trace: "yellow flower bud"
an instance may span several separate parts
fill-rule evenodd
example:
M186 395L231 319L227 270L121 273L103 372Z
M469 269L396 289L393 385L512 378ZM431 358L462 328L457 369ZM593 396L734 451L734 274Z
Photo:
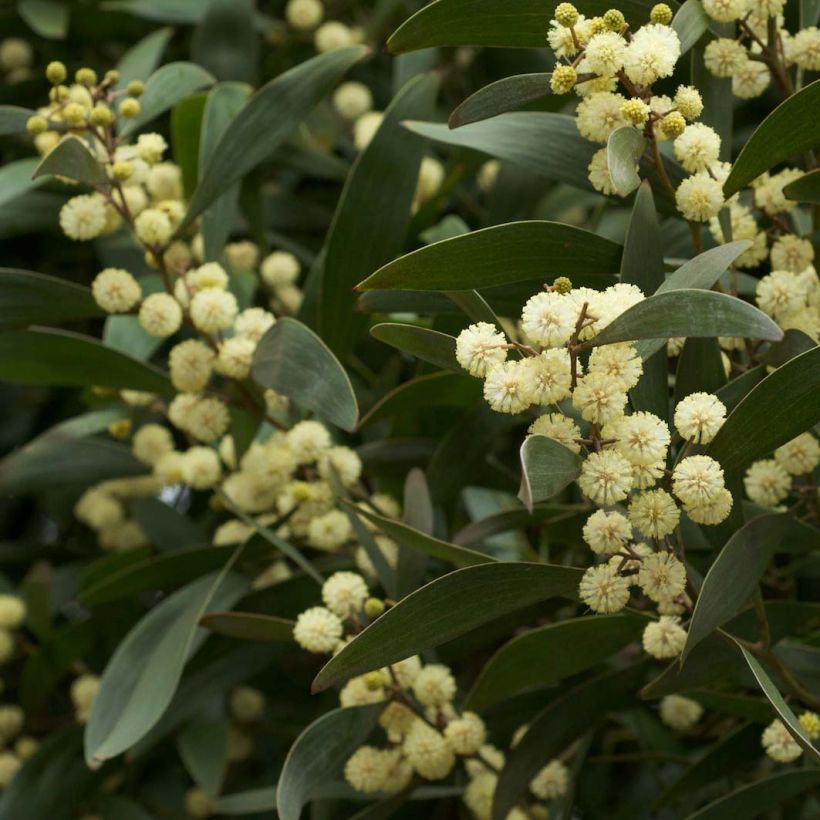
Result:
M67 71L65 66L62 62L54 61L48 64L45 74L47 78L52 84L57 85L63 82L67 76Z
M554 16L557 22L564 26L569 27L573 26L578 21L579 13L575 6L570 3L562 2L556 7Z
M26 127L27 130L30 135L35 136L43 133L48 130L48 123L44 116L38 115L34 115L27 120Z
M86 120L86 109L78 103L69 103L63 110L62 115L65 122L71 127L79 127L85 124Z
M666 3L659 3L653 7L650 13L650 21L655 24L668 25L672 22L673 16L672 10Z
M382 600L374 597L370 597L365 602L364 607L364 611L367 617L372 620L380 616L385 610L385 605Z
M97 84L97 74L92 68L84 67L77 70L75 74L76 83L89 87L93 86Z
M128 83L126 90L128 95L136 98L142 95L144 91L144 83L139 80L133 80Z
M589 20L590 28L590 36L602 33L608 30L608 26L605 22L603 17L594 17Z
M672 111L665 116L661 121L661 129L666 136L671 139L680 136L686 127L686 121L683 115L677 111Z
M627 23L622 12L616 9L609 9L603 16L604 22L609 30L616 32L621 31Z
M363 677L364 684L368 691L376 691L384 687L387 682L384 674L380 671L373 671L365 674Z
M572 283L570 279L562 276L555 279L553 283L553 290L562 294L568 294L572 289Z
M70 92L66 86L57 84L49 92L49 100L53 102L59 102L68 98Z
M111 85L116 84L120 78L120 73L116 70L112 69L105 72L104 78L105 82Z
M554 70L551 77L550 84L551 90L556 94L565 94L572 90L577 80L577 75L576 71L572 66L566 65L558 65Z
M633 125L640 127L646 123L649 117L651 109L648 104L637 98L626 100L622 106L621 112L625 119Z
M134 169L132 164L127 161L116 161L112 167L111 171L113 178L119 181L124 181L128 179L132 176Z
M114 115L109 107L101 103L97 103L91 111L89 118L94 125L106 127L114 122Z
M124 440L128 438L131 432L132 424L131 420L127 418L114 421L109 424L108 429L109 434L113 437L120 440Z
M126 118L134 118L140 114L140 104L137 99L127 98L120 103L118 110L120 115Z

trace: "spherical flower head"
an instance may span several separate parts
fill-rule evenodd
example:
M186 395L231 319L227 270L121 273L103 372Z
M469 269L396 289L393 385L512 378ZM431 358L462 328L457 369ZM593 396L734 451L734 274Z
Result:
M723 487L710 500L684 504L684 511L693 522L706 525L714 525L723 521L728 517L733 505L733 498L731 493Z
M605 424L622 417L627 400L626 389L620 379L602 372L591 372L577 380L576 387L572 395L573 406L580 412L583 419L598 424Z
M743 480L745 490L748 497L756 504L766 507L775 507L787 497L791 489L792 483L792 477L775 459L767 459L754 462L747 470Z
M680 626L678 618L663 615L659 620L651 622L645 628L642 640L644 649L648 654L657 659L669 659L679 656L686 642L686 631Z
M811 265L814 259L814 249L810 240L804 239L792 234L785 234L774 241L770 254L772 270L784 270L799 273Z
M84 674L77 677L72 683L70 689L70 695L78 720L83 722L87 719L100 688L100 680L98 676L91 674Z
M334 106L344 120L353 121L373 108L373 97L368 87L361 82L353 81L348 81L341 84L334 93L332 99Z
M184 805L187 816L200 820L211 817L215 807L213 798L204 790L197 787L186 790L184 797Z
M629 601L630 593L628 579L618 573L616 568L607 563L587 568L582 578L579 587L580 600L597 613L608 614L617 612L623 609Z
M180 484L184 482L183 471L183 454L175 451L170 451L159 457L153 467L154 476L165 486Z
M762 745L767 755L776 762L789 763L797 759L803 754L803 750L790 733L783 722L779 719L775 719L763 732L761 738Z
M237 336L246 337L257 344L275 322L275 317L270 312L258 307L252 307L240 312L234 323L234 330Z
M307 536L309 544L314 548L330 552L336 551L351 538L352 530L348 517L341 510L332 510L322 515L312 518L309 523Z
M15 737L22 729L24 722L24 714L22 709L16 705L0 705L0 739L7 742Z
M808 71L820 71L820 30L815 26L810 26L799 31L795 34L791 51L791 59L801 68Z
M137 156L146 162L152 164L160 162L168 146L164 138L159 133L149 133L139 135L137 142L136 149Z
M344 487L353 487L359 480L362 470L362 461L355 451L347 447L332 447L321 454L318 465L318 472L321 477L329 481L334 472Z
M192 446L182 455L182 472L184 481L194 489L199 490L211 489L219 483L222 474L221 465L217 452L209 447L199 446Z
M619 453L634 467L651 467L660 462L665 462L671 437L667 424L655 415L646 411L640 411L627 416L623 416L604 426L601 432L604 439L615 439L615 450Z
M348 617L360 611L369 594L367 584L361 576L353 572L341 571L333 574L325 582L322 587L322 599L329 610L342 618Z
M749 3L745 0L703 0L703 9L709 17L718 22L727 23L732 22L745 15L749 8Z
M232 293L216 288L207 288L196 293L191 301L190 308L191 319L196 327L200 330L207 333L214 333L225 330L231 326L238 312L238 305L235 297Z
M664 116L660 123L660 127L665 137L672 139L676 138L683 134L686 128L686 122L682 113L678 111L671 111Z
M648 104L638 98L632 98L623 103L621 112L625 120L632 125L638 127L642 127L648 121L651 110Z
M155 293L145 298L141 304L138 316L140 325L149 335L160 338L172 335L180 328L182 321L182 310L177 301L167 293Z
M774 452L774 458L777 464L791 475L804 475L812 473L820 462L820 443L812 433L807 432L800 435L778 448Z
M703 101L700 92L692 86L680 85L677 90L674 99L674 105L683 116L689 121L695 120L701 113L703 109Z
M140 286L136 279L126 270L115 268L106 268L97 275L92 284L92 293L97 304L107 313L120 313L127 312L133 308L140 299L142 294Z
M705 173L697 173L681 181L676 191L676 205L683 216L690 221L704 222L718 214L724 202L722 184Z
M726 416L726 407L715 395L703 392L697 392L689 395L679 402L675 409L674 418L674 424L680 434L684 439L704 444L712 441L718 431L724 423Z
M376 536L375 540L378 547L390 567L395 568L398 560L398 544L394 541L384 536ZM359 547L356 551L354 557L357 566L363 574L370 578L377 578L378 574L375 567L366 551L363 547Z
M614 186L609 169L608 162L608 153L606 148L602 148L594 153L588 167L588 178L594 189L605 195L612 195L615 191Z
M530 782L530 790L536 797L542 800L553 800L562 796L567 792L569 781L569 771L565 764L559 759L554 759L539 771L537 775Z
M441 664L426 664L418 673L413 681L412 686L415 696L423 706L442 706L451 702L456 693L456 683L449 668Z
M169 367L172 384L179 392L199 392L207 385L211 375L215 359L215 354L209 347L199 340L189 339L174 346L171 350L169 356Z
M598 554L609 554L617 552L632 538L632 528L626 517L617 512L606 512L602 510L597 510L589 516L583 528L582 533L583 538L592 551Z
M655 601L662 601L674 598L683 592L686 582L686 571L682 562L669 552L657 552L643 559L637 578L637 582L646 596Z
M228 264L233 270L240 271L249 271L255 269L259 261L259 248L255 243L248 240L243 240L227 244L224 249L224 254Z
M650 12L650 20L652 23L666 26L670 25L673 19L673 13L671 8L664 3L654 5Z
M717 77L730 77L748 62L748 53L742 44L733 39L727 38L719 38L710 41L707 45L704 52L704 62L708 70Z
M465 788L463 798L465 804L476 818L491 818L493 801L498 779L497 775L485 768L477 761L470 760L466 762L466 767L480 767Z
M80 521L95 530L112 527L120 523L125 518L125 512L121 503L110 494L99 488L92 487L79 498L74 508L74 514Z
M134 219L134 228L137 238L146 245L157 247L165 245L170 239L173 232L173 227L168 214L157 208L146 208Z
M229 282L229 277L223 266L217 262L208 262L191 271L186 274L185 279L186 283L191 290L198 291L210 288L223 290L227 289Z
M19 759L16 755L8 751L0 752L0 788L6 788L12 781L21 767L23 761Z
M575 330L575 311L574 304L569 296L555 291L538 293L528 299L522 311L521 326L528 339L536 344L551 348L564 346Z
M742 99L752 99L760 96L768 87L771 81L771 73L765 64L747 58L745 61L741 62L732 74L732 91L733 95Z
M684 168L691 173L708 169L712 164L718 160L721 142L719 135L710 127L700 122L687 126L674 142L674 153Z
M626 24L625 18L622 12L616 9L608 9L603 16L604 22L609 30L618 32L622 30Z
M29 135L35 137L48 131L48 122L44 116L40 115L34 115L29 117L26 123L26 129Z
M252 723L260 719L264 713L266 702L262 692L250 686L242 685L234 689L231 694L229 706L232 717L240 723Z
M230 418L227 407L220 399L210 397L198 398L193 405L188 416L185 429L192 436L201 442L210 443L215 442L225 434L230 424Z
M807 300L808 290L804 282L794 273L784 270L776 270L759 280L756 290L756 300L759 308L777 320L784 319L804 307Z
M338 49L353 45L355 42L355 36L352 29L340 22L336 21L328 21L321 25L316 31L314 35L314 44L317 50L321 53L326 53Z
M486 728L484 722L475 712L463 712L461 716L450 721L446 727L444 733L445 738L454 752L459 755L474 755L486 741Z
M294 640L303 648L313 653L331 653L342 638L343 630L342 622L339 617L328 609L318 606L307 609L298 616L293 631Z
M79 241L88 240L98 237L104 230L107 222L107 215L104 201L99 195L90 194L72 197L61 207L59 219L61 228L68 238Z
M634 527L646 536L657 539L661 539L673 532L679 522L680 513L672 497L666 491L658 489L645 492L633 497L629 507L629 519Z
M577 80L577 72L571 65L559 65L554 68L550 78L550 89L555 94L565 94L572 90Z
M297 423L286 435L287 445L296 458L298 464L308 464L316 461L324 451L330 447L332 442L329 431L320 422L308 420Z
M362 746L347 760L344 770L345 779L355 790L366 794L381 791L387 778L389 770L393 762L393 753L385 749L380 749L370 746Z
M579 14L577 8L570 3L562 2L555 8L554 19L561 25L567 27L575 26L579 19Z
M577 454L581 452L581 447L577 439L581 438L581 433L579 428L571 418L561 413L549 413L541 416L529 426L528 433L532 435L543 435L554 440L571 451Z
M621 35L610 30L592 36L587 44L585 56L590 71L601 76L615 75L622 68L627 46L626 42Z
M581 136L594 142L606 143L611 133L617 128L627 123L622 115L622 109L625 99L622 95L603 91L591 94L583 99L576 109L576 125Z
M626 50L624 61L624 70L629 79L634 83L645 86L650 85L659 79L670 76L680 55L680 41L676 32L667 25L651 24L644 26L637 31Z
M806 711L801 714L798 719L802 728L808 737L813 741L820 739L820 716L816 712Z
M699 702L679 695L669 695L662 698L659 707L659 712L662 722L674 730L681 732L689 732L700 719L704 710Z
M496 365L488 371L485 379L483 391L484 398L493 410L503 413L516 414L528 408L531 404L530 397L532 390L532 378L525 362L518 360L506 362Z
M469 326L460 333L456 340L456 358L459 364L473 376L484 377L489 369L505 361L507 357L507 340L504 334L497 329L495 325L485 322L479 322Z
M523 374L527 404L546 404L557 403L570 395L571 383L571 363L568 351L564 348L545 350L540 354L515 363L519 371Z
M444 165L436 159L431 157L425 156L421 161L415 194L415 202L420 203L425 202L432 198L438 191L444 179L445 173Z
M599 372L618 379L626 391L636 386L643 372L642 360L635 346L630 343L618 343L595 347L589 356L588 373Z
M152 466L164 455L174 449L173 439L169 431L162 425L151 423L140 427L134 435L132 441L132 452L139 461Z
M65 81L67 77L67 70L64 64L58 61L52 61L47 66L45 72L46 77L52 84L57 85Z
M357 118L354 124L353 142L356 149L362 151L367 147L376 134L381 124L385 113L377 111L370 111Z
M253 339L243 336L235 336L220 343L218 356L215 363L215 367L219 373L227 377L240 380L248 378L256 349L257 343Z
M446 778L455 764L455 756L450 746L439 732L421 721L416 721L410 729L404 741L402 749L407 759L415 771L422 777L428 780L440 780Z
M478 171L477 178L478 187L482 192L487 193L492 190L495 185L497 179L500 172L500 163L496 160L491 160L482 164Z
M5 629L16 629L22 625L26 616L26 606L23 600L16 595L10 594L0 594L0 628Z
M583 493L595 503L601 506L605 506L617 503L625 499L632 485L632 468L628 461L615 451L607 450L591 453L583 462L578 483Z
M383 702L385 698L385 694L383 688L374 688L369 685L365 674L351 679L340 691L340 704L343 708L347 708ZM344 642L340 642L333 650L334 654L344 646Z
M294 28L300 31L310 31L316 28L322 20L324 16L324 6L320 0L289 0L285 9L285 17L288 23Z

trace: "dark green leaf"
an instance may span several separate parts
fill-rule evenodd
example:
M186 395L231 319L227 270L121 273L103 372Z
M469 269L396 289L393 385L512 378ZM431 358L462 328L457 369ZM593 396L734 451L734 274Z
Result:
M227 728L225 722L199 721L188 724L178 734L176 739L178 752L188 772L196 783L210 795L219 793L227 765Z
M22 133L26 133L26 126L28 119L36 114L36 111L17 106L7 105L0 105L0 136Z
M480 626L534 603L554 597L575 599L582 572L573 568L530 563L498 562L463 568L436 579L400 601L358 635L330 661L324 666L314 682L314 691L319 691L357 675L403 659L423 650L437 646Z
M69 22L69 8L68 4L59 0L17 0L17 10L21 18L39 35L48 39L64 39L67 33Z
M46 182L44 179L34 180L33 175L40 162L39 158L27 158L8 162L0 168L0 204L8 203Z
M637 169L646 146L645 140L640 131L631 126L623 126L614 130L610 135L607 141L607 160L612 183L616 193L625 197L641 185L641 180Z
M447 334L425 328L410 325L394 323L385 323L373 326L370 332L373 337L402 351L442 368L463 374L463 370L455 359L455 338Z
M41 384L57 386L89 386L96 385L122 389L133 389L168 395L173 394L173 389L167 376L157 368L105 346L93 338L55 329L34 328L0 333L0 379L22 384Z
M553 439L540 435L530 435L524 441L520 449L521 481L518 497L531 513L535 504L547 500L555 495L577 478L580 473L581 465L580 457Z
M239 576L215 572L192 583L170 596L141 619L120 644L105 669L85 732L85 755L88 763L95 766L133 746L157 723L170 703L179 684L185 663L208 634L199 626L199 621L208 609L223 609L233 604L245 591L247 583Z
M28 271L5 268L0 268L0 330L26 326L33 323L48 324L87 318L93 318L103 315L89 289L62 279Z
M293 630L294 622L287 619L254 613L234 612L213 612L204 616L201 620L202 626L218 634L242 640L255 641L283 641L288 642L293 640Z
M221 81L235 81L253 83L256 78L259 49L259 40L254 28L254 12L255 0L211 0L202 21L194 32L191 44L191 58Z
M366 319L352 310L355 301L354 286L373 271L398 255L403 248L418 180L419 167L425 151L425 143L404 129L401 122L408 118L432 116L440 80L433 74L423 74L406 84L388 107L378 131L356 161L346 181L326 243L327 254L322 276L320 319L322 334L331 349L344 358L354 347Z
M820 108L820 80L816 80L790 96L763 120L741 150L723 187L727 198L741 189L772 167L795 154L799 154L820 144L820 135L818 131L815 112Z
M527 689L562 680L602 662L627 644L640 637L646 621L643 617L631 614L616 614L572 619L533 629L515 637L499 649L485 665L467 697L465 708L480 710Z
M275 787L270 787L245 791L219 797L215 802L214 807L215 811L224 814L232 815L253 814L276 810L276 795L277 791Z
M349 68L366 54L366 49L358 46L340 49L315 57L279 75L256 92L225 132L216 147L204 171L200 183L190 201L181 228L186 227L216 198L268 156L285 141L299 123L333 87Z
M145 81L154 71L159 64L165 49L173 34L173 29L166 27L153 31L125 52L117 65L119 76L117 88L121 89L126 87L130 81L135 80Z
M820 204L820 169L815 169L784 187L783 192L789 198L797 201L815 204Z
M90 186L100 186L106 184L108 180L102 167L82 140L73 136L67 136L60 141L41 161L33 173L33 178L50 175L62 176Z
M706 450L707 454L718 460L727 472L742 470L753 461L770 453L775 449L820 422L820 404L817 400L817 385L820 378L820 348L816 347L790 360L776 370L749 391L731 413Z
M700 0L686 0L677 12L672 22L672 27L678 35L681 46L681 54L685 53L694 46L709 27L710 21L704 10Z
M681 656L681 664L685 661L692 649L714 630L723 625L738 613L756 589L760 578L770 562L787 530L788 516L781 514L771 514L758 517L748 522L730 538L710 568L704 580L698 596L689 629L686 644Z
M171 114L171 138L174 161L180 166L183 189L186 196L190 196L198 182L198 175L201 170L199 158L200 150L203 114L208 95L202 91L175 104Z
M263 337L257 348L252 369L253 378L263 387L271 388L288 397L304 408L312 410L325 420L349 431L355 429L358 418L358 407L351 383L344 369L325 343L310 329L296 320L288 317L278 320Z
M530 73L504 78L488 85L471 95L452 112L448 122L449 128L456 128L493 117L506 112L515 110L527 104L550 94L550 73Z
M718 339L690 338L685 341L679 357L675 381L674 400L675 405L684 398L694 392L716 393L726 382L726 375Z
M365 740L375 726L378 717L383 708L383 704L336 709L324 715L305 729L292 746L285 761L278 786L277 801L278 816L283 820L299 820L304 806L320 793L326 784L340 777L347 759Z

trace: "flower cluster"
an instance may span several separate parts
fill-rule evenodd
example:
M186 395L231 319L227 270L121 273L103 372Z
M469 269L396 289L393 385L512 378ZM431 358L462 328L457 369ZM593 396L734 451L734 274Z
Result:
M803 748L798 744L785 724L780 719L776 719L762 732L761 741L765 753L773 760L782 763L790 763L800 758L803 753ZM807 711L801 714L798 720L803 732L813 741L820 739L820 716L814 712Z
M10 85L22 82L31 78L32 74L31 68L34 61L34 52L29 42L19 37L8 37L0 41L0 74L4 82Z
M820 280L813 265L813 249L810 242L787 234L776 242L772 249L772 265L776 260L783 266L774 269L757 283L755 295L758 307L773 318L784 330L793 329L802 331L816 342L820 341Z
M349 785L363 793L395 793L405 788L415 776L430 781L438 781L450 776L461 758L469 781L464 792L464 802L478 820L489 820L498 774L505 762L504 753L488 742L486 725L477 713L456 709L457 685L450 668L440 663L425 663L417 656L412 656L387 667L352 678L340 691L341 707L384 703L379 722L384 734L383 746L366 745L357 749L346 762L344 773ZM360 631L384 612L386 602L372 596L365 578L353 572L341 571L333 574L322 586L323 606L313 606L300 614L294 628L294 640L308 651L326 654L338 652ZM543 768L530 783L531 801L547 801L561 796L568 788L569 773L564 763L557 758ZM520 727L513 739L513 746L524 736L527 727ZM530 812L543 811L544 807L536 803L528 807ZM509 817L534 816L516 809Z
M799 494L808 497L816 492L811 477L815 469L820 463L820 444L815 436L809 431L798 436L775 450L772 458L754 461L746 471L743 481L745 492L750 500L761 507L778 508L790 495ZM798 480L802 477L808 482L803 484Z

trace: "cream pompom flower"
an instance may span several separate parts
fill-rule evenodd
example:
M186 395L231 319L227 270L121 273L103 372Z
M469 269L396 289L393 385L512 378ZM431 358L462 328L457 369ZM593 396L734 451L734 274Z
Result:
M706 173L699 172L683 180L676 190L676 202L678 209L687 220L698 222L704 222L717 215L724 202L723 191L721 184Z
M344 772L345 780L357 791L368 794L382 790L393 762L393 755L389 750L381 749L370 746L360 746L345 763Z
M592 551L598 554L608 554L618 552L632 537L632 527L626 517L617 512L607 512L603 510L597 510L591 514L584 525L582 532L582 537Z
M196 327L203 332L212 333L228 329L232 324L238 313L238 304L235 296L231 293L216 287L208 287L197 292L191 301L190 308L191 319Z
M92 284L92 293L97 304L107 313L123 313L131 310L141 298L141 287L135 278L126 270L115 268L106 268L97 275Z
M561 413L549 413L541 416L531 424L528 431L529 435L543 435L556 441L576 454L581 452L581 444L577 441L581 436L580 429L571 418Z
M623 609L629 601L630 593L628 579L618 573L616 568L607 563L591 567L586 570L580 582L579 593L581 600L595 612L606 614L617 612Z
M621 35L612 31L606 31L593 35L588 41L584 55L590 72L602 76L613 76L622 68L627 48L627 44Z
M350 539L352 534L352 527L348 518L341 510L332 510L324 514L313 518L309 521L307 537L309 544L315 548L326 551L335 551Z
M803 475L811 473L820 462L820 443L812 433L807 432L796 437L774 451L774 459L784 470L792 475Z
M25 620L27 608L25 602L18 595L4 593L0 595L0 629L15 629L21 626Z
M629 519L631 523L638 531L651 538L660 539L674 532L680 517L680 512L672 497L664 490L658 489L647 491L633 497L629 506Z
M579 104L576 111L576 125L581 136L593 142L606 143L611 133L617 128L627 124L622 112L622 108L626 98L620 94L603 91L591 94L585 97Z
M771 81L771 73L765 64L747 58L736 67L732 74L732 95L742 99L751 99L761 96L768 87Z
M706 525L714 525L723 521L728 517L733 505L733 496L727 489L723 488L707 501L684 504L684 511L693 522Z
M219 482L222 473L220 460L216 451L210 447L198 446L188 447L182 456L182 472L184 481L194 489L201 490L213 488Z
M326 608L317 606L307 609L298 616L292 633L296 642L306 650L317 653L331 653L342 638L343 628L342 623L338 616Z
M230 422L230 417L227 407L221 400L211 397L203 397L197 399L191 408L183 428L192 436L202 442L208 443L215 442L227 432Z
M571 382L571 362L568 350L561 348L545 350L537 356L527 358L520 362L520 368L524 376L527 403L540 405L556 403L570 396Z
M345 618L361 610L369 595L369 591L365 580L358 574L346 571L341 571L333 574L325 581L322 587L322 599L329 610L341 618Z
M486 728L483 720L475 712L465 711L459 717L449 721L444 732L445 738L455 753L459 755L474 755L486 741Z
M618 343L595 347L590 355L588 366L588 372L601 372L618 379L622 382L625 390L632 389L638 382L643 372L642 360L634 345L630 343Z
M610 195L614 193L615 189L610 172L608 162L608 154L606 148L602 148L594 153L588 166L588 178L594 189L605 195Z
M621 417L627 402L627 396L623 383L620 379L601 372L595 372L587 374L579 379L572 396L573 406L579 410L583 419L599 424L605 424Z
M160 338L172 335L179 329L182 323L182 309L174 297L165 293L156 293L150 295L143 300L138 315L139 322L142 327L149 335Z
M414 723L407 734L402 747L404 753L414 770L422 777L428 780L440 780L446 778L455 764L455 755L451 747L440 733L420 720Z
M615 449L631 464L637 466L651 466L660 461L665 461L671 437L667 423L648 411L638 411L628 416L624 416L605 426L602 431L603 438L616 438Z
M171 379L174 386L179 392L197 392L203 390L208 383L213 369L215 354L207 345L197 339L189 339L174 346L171 350L169 356L169 367Z
M518 360L500 363L487 372L484 384L483 393L485 399L493 410L504 413L518 414L531 405L530 397L532 390L532 380L525 362Z
M595 503L601 506L611 505L623 500L627 495L632 486L632 468L628 461L619 453L609 450L591 453L582 464L581 473L578 479L578 483L583 493Z
M679 695L669 695L662 698L659 707L659 712L662 722L678 732L685 732L690 731L700 719L704 710L699 702Z
M749 498L755 503L765 507L775 507L787 497L791 489L792 481L791 475L774 459L767 459L754 462L748 469L743 480L745 491Z
M772 270L786 270L798 273L802 271L814 261L814 248L810 241L792 234L785 234L774 241L770 254Z
M640 85L650 85L661 78L670 76L680 55L681 49L680 41L677 34L671 27L658 24L650 24L642 27L635 34L626 51L624 58L624 70L630 81Z
M88 240L98 237L104 230L107 223L107 215L105 203L98 194L89 194L72 197L61 208L59 217L60 225L65 235L74 240Z
M286 434L286 444L293 454L298 464L308 464L317 460L332 444L331 436L327 429L321 422L311 420L296 423Z
M166 244L170 239L173 232L173 226L168 214L158 208L146 208L138 214L134 221L134 230L138 239L146 245L153 246L161 246Z
M341 84L334 93L332 99L334 107L345 120L352 121L371 110L373 105L373 98L369 88L361 82L355 81L348 81Z
M715 395L703 392L697 392L688 395L677 404L674 414L674 424L680 434L684 439L704 444L711 442L726 419L726 407Z
M804 307L808 293L808 289L804 281L791 271L781 270L775 270L760 280L756 289L756 300L760 309L777 320L782 319L796 312Z
M524 306L521 319L522 330L533 343L548 347L562 347L570 338L575 328L575 315L573 303L565 294L554 292L541 292L530 297Z
M662 616L657 620L648 624L644 631L642 641L645 651L654 658L661 659L667 659L679 656L686 642L686 631L680 626L678 618L670 616Z
M786 763L792 762L797 759L803 754L803 750L793 737L780 719L776 719L763 730L761 738L762 745L767 755L777 762Z
M460 333L456 341L456 358L459 364L473 376L484 377L490 367L503 363L507 358L507 339L493 324L486 322L479 322L469 326Z
M237 335L222 342L219 347L219 352L215 364L215 369L221 374L227 377L241 380L249 377L257 343L249 337Z
M441 706L451 702L456 693L456 683L449 668L441 664L426 664L416 675L412 684L413 692L420 703L425 706Z
M718 22L733 22L747 13L749 4L747 0L703 0L703 9L709 17Z
M725 489L723 469L717 461L709 456L695 455L682 459L676 466L673 472L672 488L674 493L684 504L693 506L708 503L718 495L721 490Z
M820 70L820 29L816 26L810 26L799 31L795 34L790 56L793 61L804 70L816 72Z
M683 132L674 140L674 152L684 169L691 173L707 170L719 157L721 142L720 136L710 127L702 123L694 123L686 127Z
M668 600L676 597L684 591L686 580L686 572L683 563L671 553L663 552L657 552L643 559L637 578L637 582L646 596L656 602Z
M704 52L704 62L708 70L717 77L730 77L742 67L748 60L748 52L740 42L730 38L718 38L710 41L707 45Z
M569 771L566 765L559 759L554 759L540 770L536 776L530 782L530 791L538 798L542 800L553 800L566 794L569 783Z

